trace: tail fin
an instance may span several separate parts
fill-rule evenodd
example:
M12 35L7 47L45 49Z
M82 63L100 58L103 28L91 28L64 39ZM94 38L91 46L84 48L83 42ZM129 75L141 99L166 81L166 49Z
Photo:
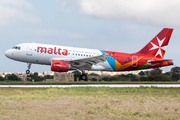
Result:
M135 54L139 54L145 56L143 55L148 55L149 57L158 58L163 58L165 54L165 49L168 45L171 35L173 31L173 29L169 28L164 28L161 32L154 37L147 45L138 52Z

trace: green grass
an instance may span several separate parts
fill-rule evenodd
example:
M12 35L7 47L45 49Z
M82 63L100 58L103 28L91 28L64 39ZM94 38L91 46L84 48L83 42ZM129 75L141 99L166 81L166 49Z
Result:
M62 120L71 119L90 119L88 120L95 119L99 120L101 119L108 120L115 119L113 120L124 119L130 120L133 119L149 119L147 120L156 119L169 119L178 120L180 117L180 88L166 88L150 87L128 88L120 88L98 87L74 87L70 88L0 88L0 119L42 119L46 120L51 119L64 119Z
M99 95L104 97L108 97L108 95L112 95L114 94L118 95L125 94L133 94L156 95L160 95L158 96L165 95L170 95L175 97L180 98L180 88L168 88L150 87L146 87L132 88L128 88L122 87L124 88L120 88L114 87L116 88L104 87L68 87L66 88L0 88L0 94L3 95L9 95L26 96L27 94L27 98L29 95L36 96L41 96L56 95L60 96L65 95L83 95L81 94L90 95ZM143 102L143 99L142 100Z
M107 81L109 82L105 81L88 81L84 82L86 81L71 82L59 82L61 81L57 82L52 82L54 81L50 82L31 82L15 81L0 81L0 85L7 84L5 85L12 84L16 84L14 85L19 84L23 84L21 85L25 84L24 85L28 84L37 85L35 84L39 85L43 84L48 85L53 85L62 84L66 85L77 84L180 84L180 82L173 82L175 81L171 82L152 82L148 81L146 82L142 81L144 82L136 81Z

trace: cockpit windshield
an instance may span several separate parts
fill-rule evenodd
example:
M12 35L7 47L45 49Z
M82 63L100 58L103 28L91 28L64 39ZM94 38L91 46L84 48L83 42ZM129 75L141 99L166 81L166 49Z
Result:
M19 46L15 46L11 49L15 49L20 50L22 48Z

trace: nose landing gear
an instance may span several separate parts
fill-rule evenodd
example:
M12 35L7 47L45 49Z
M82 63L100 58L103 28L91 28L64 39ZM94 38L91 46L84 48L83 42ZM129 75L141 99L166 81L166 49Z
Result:
M30 70L26 70L26 74L29 74L30 72Z
M29 74L30 73L31 63L27 63L28 67L27 65L28 69L26 70L26 74Z

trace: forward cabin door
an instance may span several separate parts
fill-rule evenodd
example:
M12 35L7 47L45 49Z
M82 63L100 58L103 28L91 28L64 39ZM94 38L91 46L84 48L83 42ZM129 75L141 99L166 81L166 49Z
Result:
M27 50L26 55L31 56L32 56L33 46L33 44L29 44L27 47Z
M138 63L138 56L133 55L132 58L132 65L130 66L134 67L137 67Z

